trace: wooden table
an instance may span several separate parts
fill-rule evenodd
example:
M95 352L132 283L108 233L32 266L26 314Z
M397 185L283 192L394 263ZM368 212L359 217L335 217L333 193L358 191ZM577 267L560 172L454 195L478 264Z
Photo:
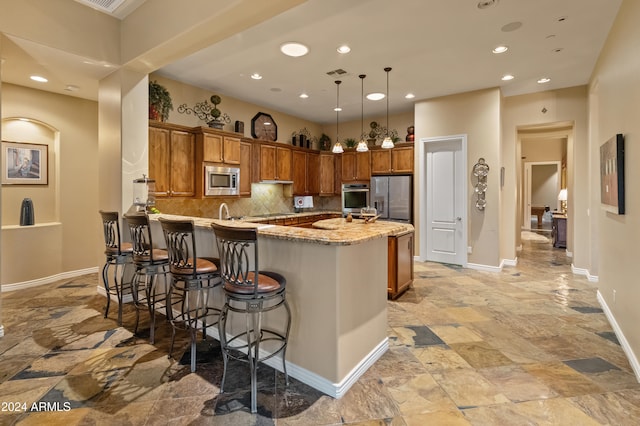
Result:
M542 226L542 218L547 208L543 207L535 206L531 206L531 215L536 215L537 217L537 226L540 227Z

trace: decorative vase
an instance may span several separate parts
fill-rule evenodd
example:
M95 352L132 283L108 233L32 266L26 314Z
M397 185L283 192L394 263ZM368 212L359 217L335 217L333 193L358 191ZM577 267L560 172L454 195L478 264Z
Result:
M160 115L156 108L152 105L149 105L149 118L150 120L161 121L160 119Z
M20 226L29 226L34 225L34 210L32 200L29 198L24 198L21 205Z
M221 129L223 128L224 123L213 120L207 123L210 128Z

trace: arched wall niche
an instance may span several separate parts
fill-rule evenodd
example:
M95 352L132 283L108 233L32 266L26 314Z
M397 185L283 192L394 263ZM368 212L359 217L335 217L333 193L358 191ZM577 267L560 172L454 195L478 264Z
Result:
M59 148L60 132L54 127L42 121L28 117L8 117L2 119L2 141L43 145L47 145L47 183L43 185L22 185L4 184L1 189L2 205L1 215L3 227L7 226L20 225L20 207L24 198L30 198L33 202L35 214L35 220L37 224L56 223L60 221L59 204ZM4 157L6 149L3 145L2 150L3 161L7 161Z

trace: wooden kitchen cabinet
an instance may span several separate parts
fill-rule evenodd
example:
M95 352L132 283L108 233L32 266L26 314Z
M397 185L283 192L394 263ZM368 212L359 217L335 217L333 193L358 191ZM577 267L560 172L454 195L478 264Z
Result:
M293 177L292 168L292 152L291 148L278 146L270 144L260 143L254 147L253 157L254 173L257 169L257 173L254 176L254 181L292 181Z
M241 141L239 145L240 151L240 175L239 196L251 196L252 171L251 167L251 163L252 143L243 141Z
M320 153L319 156L320 167L319 174L319 196L332 196L336 194L336 169L335 165L336 159L336 155L332 153Z
M319 176L320 174L320 157L318 153L308 152L293 150L292 153L293 175L293 195L318 195L320 190Z
M193 197L195 193L195 139L194 134L178 126L174 126L158 123L149 126L149 178L155 179L156 197Z
M371 150L371 174L378 174L413 173L414 169L414 150L413 145L409 146L397 146L391 149L376 148Z
M353 151L349 152L345 152L341 154L341 174L342 182L363 181L369 181L371 176L371 168L370 151L364 152L358 152Z
M205 128L201 128L197 135L197 148L202 150L202 161L212 163L222 163L232 165L240 165L240 138L224 134L218 131L212 130Z
M389 298L395 299L406 290L413 283L413 268L414 246L414 231L398 236L392 236L388 237L388 294Z

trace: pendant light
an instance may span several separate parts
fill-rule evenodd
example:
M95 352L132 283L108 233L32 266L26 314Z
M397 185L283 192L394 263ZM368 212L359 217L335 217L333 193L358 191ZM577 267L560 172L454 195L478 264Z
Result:
M340 109L339 104L339 86L341 83L340 79L335 81L337 89L337 100L335 109L336 113L336 141L332 149L332 153L343 153L344 151L343 147L339 139L339 113Z
M387 67L383 69L387 75L387 88L386 92L387 106L386 104L387 110L387 114L386 121L387 119L386 128L386 136L382 144L382 148L389 149L394 147L394 144L389 135L389 73L392 69L391 67Z
M363 85L364 79L367 75L362 74L358 76L361 80L361 100L362 104L361 113L361 139L357 146L356 151L359 152L368 152L368 146L366 141L364 138L364 92Z

